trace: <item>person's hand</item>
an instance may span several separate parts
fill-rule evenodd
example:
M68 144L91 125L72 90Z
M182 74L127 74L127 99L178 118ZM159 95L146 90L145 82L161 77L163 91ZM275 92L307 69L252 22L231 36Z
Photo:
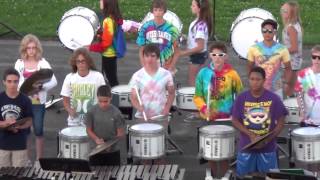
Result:
M70 117L71 116L73 118L77 117L77 113L74 109L70 107L70 108L67 109L67 111Z
M98 146L99 145L104 143L104 140L101 138L97 138L96 140L95 138L95 142Z
M142 113L144 110L143 106L140 105L137 107L137 111Z
M4 120L5 124L5 127L7 127L15 123L16 123L16 119L12 117L6 117L5 122Z
M248 135L248 136L250 140L250 142L254 142L258 137L259 139L259 135L254 134L256 133L250 132Z
M169 114L170 110L171 107L165 106L162 112L162 116L163 115L165 116Z

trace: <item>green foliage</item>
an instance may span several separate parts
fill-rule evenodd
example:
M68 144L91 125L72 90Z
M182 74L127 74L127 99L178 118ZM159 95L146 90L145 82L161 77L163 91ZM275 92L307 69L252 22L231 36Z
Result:
M79 6L87 7L96 11L99 11L99 4L98 0L1 0L0 7L0 22L4 22L15 28L18 32L25 33L33 33L43 38L57 38L56 33L57 28L64 13L74 7ZM256 7L262 8L272 13L279 23L281 24L280 14L279 10L281 6L285 1L281 0L272 0L268 1L264 0L215 0L215 34L220 40L229 41L230 32L230 28L235 19L243 10ZM320 35L317 28L320 27L320 15L319 11L320 7L320 1L308 0L298 0L301 7L301 17L303 22L304 34L304 43L311 44L320 43ZM150 9L151 0L119 0L121 10L125 19L134 20L140 22L149 11ZM169 9L177 14L184 24L183 33L187 34L188 27L190 23L194 18L190 9L191 0L167 0ZM0 28L0 33L5 31L1 26ZM212 5L214 0L211 0Z

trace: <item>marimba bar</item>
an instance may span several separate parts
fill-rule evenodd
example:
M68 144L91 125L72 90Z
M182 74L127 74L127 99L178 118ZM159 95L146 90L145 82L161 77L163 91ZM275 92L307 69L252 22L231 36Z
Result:
M93 172L89 173L84 173L79 172L73 173L67 173L59 171L47 171L43 170L39 167L4 167L0 169L0 178L7 179L15 179L32 180L36 179L41 180L62 180L66 179L79 180L183 180L184 178L185 168L180 168L175 164L170 165L133 165L111 166L98 166L92 167Z

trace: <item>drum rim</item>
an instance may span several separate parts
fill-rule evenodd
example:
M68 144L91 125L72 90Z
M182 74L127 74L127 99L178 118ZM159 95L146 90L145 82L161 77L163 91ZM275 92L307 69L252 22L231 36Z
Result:
M236 132L234 127L226 125L207 125L205 126L201 126L203 127L199 128L199 133L213 135L218 135L231 134L235 134L235 132ZM219 129L223 127L229 128L229 130L223 131L217 131L219 132L223 132L221 133L217 133L216 131L212 133L212 130L214 129L205 130L204 128L208 127L206 128L211 127L220 127Z
M320 140L320 128L316 127L299 127L301 128L297 128L293 130L291 136L292 134L293 139L296 138L300 138L304 140L311 140L316 139ZM313 135L308 135L298 134L295 132L301 129L319 129L319 134Z

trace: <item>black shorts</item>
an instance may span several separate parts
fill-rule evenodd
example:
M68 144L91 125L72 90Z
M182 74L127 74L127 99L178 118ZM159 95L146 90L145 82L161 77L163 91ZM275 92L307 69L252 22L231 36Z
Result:
M203 53L198 53L191 55L190 56L190 62L193 64L200 64L200 65L204 64L207 58L208 58L207 53L208 52L201 52Z

